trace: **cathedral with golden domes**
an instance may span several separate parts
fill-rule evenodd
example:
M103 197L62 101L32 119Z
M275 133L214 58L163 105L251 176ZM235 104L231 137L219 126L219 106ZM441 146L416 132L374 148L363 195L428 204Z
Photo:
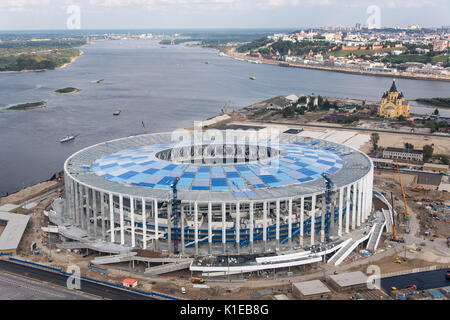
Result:
M409 102L404 98L403 92L399 92L396 87L395 78L392 84L390 90L385 92L384 93L381 100L380 106L378 110L378 116L388 118L397 118L401 116L408 117L410 114L409 110L410 108Z

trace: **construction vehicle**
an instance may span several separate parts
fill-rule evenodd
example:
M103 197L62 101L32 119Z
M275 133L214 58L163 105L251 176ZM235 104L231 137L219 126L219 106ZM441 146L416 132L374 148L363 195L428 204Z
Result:
M409 285L404 288L406 289L412 289L417 290L417 286L415 285Z
M191 282L197 284L201 284L205 283L205 280L203 278L197 277L192 277L191 280Z
M398 264L402 264L402 261L399 259L394 260L393 262Z
M409 212L408 214L408 209L406 200L406 196L403 185L401 178L401 176L398 162L396 159L396 163L397 169L398 177L402 192L402 194L404 202L405 212L404 219L405 221L409 220L410 216ZM409 198L409 195L408 196Z

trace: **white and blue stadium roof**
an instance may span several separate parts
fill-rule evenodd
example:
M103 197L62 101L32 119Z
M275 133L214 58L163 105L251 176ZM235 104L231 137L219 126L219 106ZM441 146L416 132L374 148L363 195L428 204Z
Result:
M206 201L233 201L245 199L268 199L283 198L325 191L325 182L321 175L326 172L338 188L358 180L367 174L371 168L371 161L367 156L358 151L336 143L318 139L313 139L291 134L281 134L277 145L271 147L278 149L275 156L252 161L236 160L223 163L188 161L184 158L178 159L159 157L161 153L180 148L180 144L171 142L171 133L163 133L129 137L99 144L80 151L69 158L65 165L66 172L76 180L95 189L143 197L166 199L171 186L177 177L179 178L177 186L180 199ZM215 144L215 141L202 141L201 146ZM183 144L183 148L200 146L196 144ZM245 145L255 145L250 142Z

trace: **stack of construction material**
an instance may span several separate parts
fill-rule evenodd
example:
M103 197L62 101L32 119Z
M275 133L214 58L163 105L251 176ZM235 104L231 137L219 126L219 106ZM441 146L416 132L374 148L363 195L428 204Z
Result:
M412 295L419 295L420 293L420 292L412 288L408 288L406 289L402 289L392 290L391 292L391 296L396 300L406 300Z

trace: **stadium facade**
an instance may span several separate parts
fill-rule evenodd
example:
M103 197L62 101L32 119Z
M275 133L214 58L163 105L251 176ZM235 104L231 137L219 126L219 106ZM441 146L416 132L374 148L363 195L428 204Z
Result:
M372 210L373 165L369 157L357 150L337 143L285 133L276 135L256 133L249 135L249 131L235 130L231 133L217 130L199 133L184 130L180 133L163 133L134 136L101 143L84 149L70 156L65 163L65 206L63 218L66 223L78 226L87 232L91 238L119 244L126 247L200 255L264 253L309 247L339 238L361 226L368 218Z

